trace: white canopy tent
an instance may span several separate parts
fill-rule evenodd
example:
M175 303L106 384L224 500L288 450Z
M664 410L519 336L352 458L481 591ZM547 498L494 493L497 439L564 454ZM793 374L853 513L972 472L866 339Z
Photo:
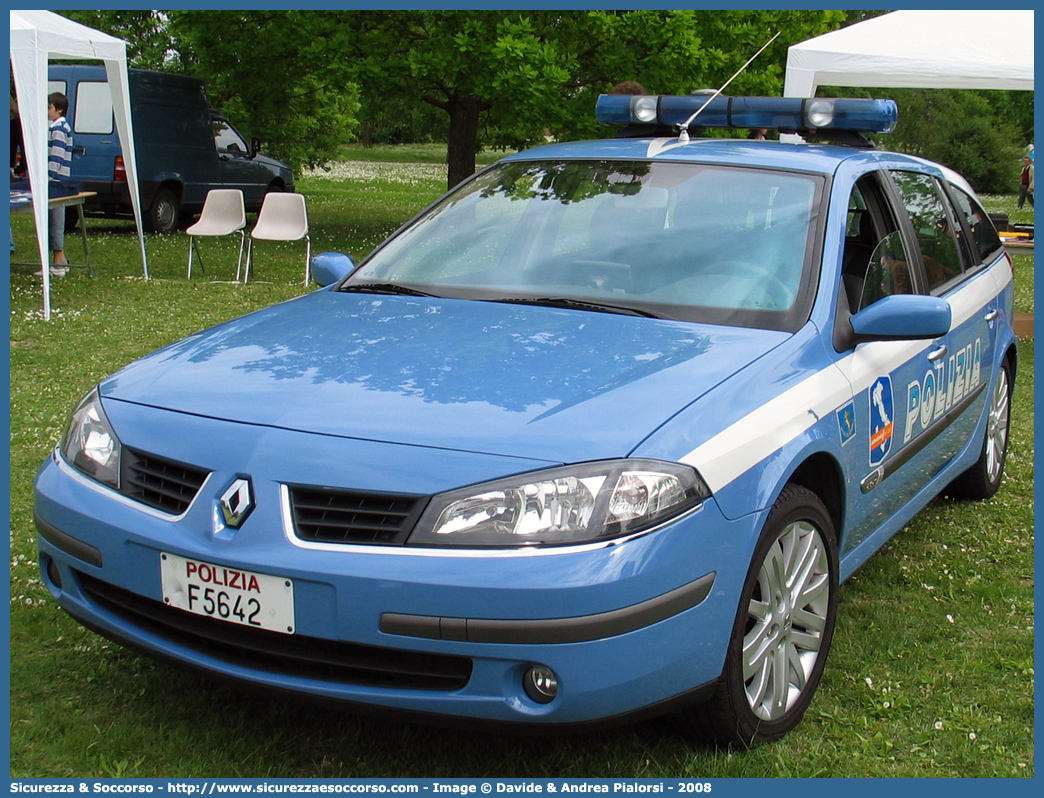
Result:
M785 79L784 97L814 97L818 85L877 87L996 89L1034 90L1034 14L1032 10L902 10L879 16L789 47Z
M19 113L23 130L23 144L32 196L40 258L43 268L44 317L50 319L50 276L48 267L48 206L38 198L48 198L47 149L47 95L49 58L102 60L105 64L118 135L122 145L132 205L137 223L144 275L148 279L148 266L141 220L141 212L131 115L125 41L79 24L52 12L40 10L11 10L10 15L10 58L19 104Z

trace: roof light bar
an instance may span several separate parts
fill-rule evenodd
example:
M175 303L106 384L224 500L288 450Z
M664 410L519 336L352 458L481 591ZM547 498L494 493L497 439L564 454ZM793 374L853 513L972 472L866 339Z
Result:
M681 128L702 105L707 105L692 123L699 127L738 128L759 128L789 131L806 131L824 129L884 133L894 130L898 116L897 104L892 100L831 98L715 97L708 104L706 96L692 95L600 95L596 104L596 117L600 123L615 125L653 125Z

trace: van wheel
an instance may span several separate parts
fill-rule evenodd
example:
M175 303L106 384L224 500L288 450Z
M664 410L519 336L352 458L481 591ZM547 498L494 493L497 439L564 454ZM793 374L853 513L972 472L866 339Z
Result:
M707 703L684 710L677 719L683 732L718 744L750 746L775 740L796 727L810 703L821 678L833 634L838 602L838 558L834 526L826 508L815 493L792 483L784 489L771 510L751 562L716 692Z
M180 204L177 195L169 189L161 188L157 192L149 209L145 215L145 226L149 232L164 234L170 233L176 230L180 216Z

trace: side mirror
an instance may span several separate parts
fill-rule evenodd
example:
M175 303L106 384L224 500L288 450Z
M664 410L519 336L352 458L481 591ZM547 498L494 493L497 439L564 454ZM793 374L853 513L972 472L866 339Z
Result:
M949 333L951 322L951 309L947 302L939 298L920 295L901 294L884 297L852 316L850 320L857 342L879 340L906 340L938 338Z
M261 149L262 142L260 138L254 137L251 142L251 150L250 154L251 158L255 157L256 155L260 153Z
M341 280L355 269L355 264L349 256L339 252L323 252L313 257L311 264L311 277L319 286L324 287L331 285Z

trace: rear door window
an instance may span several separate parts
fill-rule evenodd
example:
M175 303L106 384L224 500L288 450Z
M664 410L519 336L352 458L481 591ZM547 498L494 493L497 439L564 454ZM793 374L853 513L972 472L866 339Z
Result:
M933 291L963 274L964 266L958 247L954 220L936 182L931 176L915 172L893 171L892 176L899 189L921 251L928 289Z

